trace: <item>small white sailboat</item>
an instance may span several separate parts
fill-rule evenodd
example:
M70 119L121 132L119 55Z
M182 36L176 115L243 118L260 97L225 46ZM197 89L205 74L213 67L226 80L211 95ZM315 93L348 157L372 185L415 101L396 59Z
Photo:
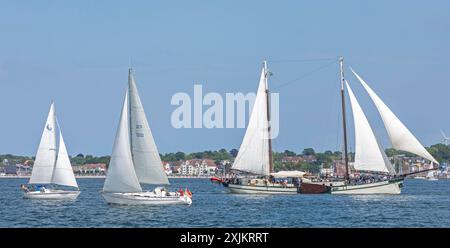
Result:
M406 174L397 174L394 167L389 160L386 155L383 148L376 138L370 125L350 86L343 76L343 61L341 57L340 63L341 65L341 92L343 104L344 122L344 136L346 136L345 124L345 114L344 85L345 83L349 97L353 114L355 133L355 155L354 168L358 171L368 172L377 175L363 179L363 182L356 182L352 183L348 175L348 164L347 151L345 151L345 160L347 167L346 184L332 187L331 194L400 194L403 181ZM384 103L360 76L351 70L368 93L375 105L383 121L392 145L396 149L413 153L431 161L433 163L439 164L406 127ZM347 147L346 137L345 138L345 147Z
M284 181L277 183L274 177L269 178L273 171L272 152L270 130L269 103L268 79L269 73L266 61L264 61L264 65L261 74L258 88L255 100L246 132L236 158L231 168L232 170L247 173L251 174L230 179L224 179L223 185L229 189L233 193L256 194L295 194L298 190L299 184L297 175L290 178L291 182Z
M56 130L57 122L54 107L54 103L52 103L50 109L40 142L29 183L32 187L22 186L25 198L56 200L68 199L73 200L77 198L80 193L70 162L70 161L62 134L60 127L59 130L59 145L58 154L56 154ZM73 188L76 190L71 190L61 189L55 186L63 186Z
M432 181L437 181L438 179L436 175L436 171L435 170L431 170L427 173L426 178L427 180Z
M141 184L168 185L169 181L167 176L164 171L163 166L146 117L136 86L131 69L129 69L128 88L126 92L110 162L102 194L104 198L108 203L128 205L152 205L185 204L190 205L192 202L192 195L189 190L174 192L169 192L163 187L156 187L153 191L147 192L143 191Z

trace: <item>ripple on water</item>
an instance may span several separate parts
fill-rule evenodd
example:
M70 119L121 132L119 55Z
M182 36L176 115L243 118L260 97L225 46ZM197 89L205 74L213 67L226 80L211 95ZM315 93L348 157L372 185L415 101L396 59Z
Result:
M190 206L119 206L106 204L100 193L103 185L103 179L82 179L78 180L82 192L76 201L43 201L24 199L19 189L19 184L26 183L26 179L0 179L0 186L3 195L0 199L0 227L450 227L450 180L431 181L419 180L406 180L402 195L382 195L350 196L338 195L242 195L228 194L223 187L210 183L208 179L171 179L171 189L188 188L194 193L194 203Z

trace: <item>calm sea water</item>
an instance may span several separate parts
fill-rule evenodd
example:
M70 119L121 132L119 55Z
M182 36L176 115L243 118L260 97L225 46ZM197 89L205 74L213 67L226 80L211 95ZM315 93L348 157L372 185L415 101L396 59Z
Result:
M181 186L187 187L194 192L194 203L190 206L170 206L160 207L138 206L116 206L106 204L100 193L104 179L78 179L81 193L77 200L72 202L60 202L23 199L18 185L27 182L27 179L0 179L0 227L450 227L450 180L429 181L412 179L405 181L402 195L357 196L311 195L258 196L227 194L223 187L210 183L208 179L171 179L171 189L177 189Z

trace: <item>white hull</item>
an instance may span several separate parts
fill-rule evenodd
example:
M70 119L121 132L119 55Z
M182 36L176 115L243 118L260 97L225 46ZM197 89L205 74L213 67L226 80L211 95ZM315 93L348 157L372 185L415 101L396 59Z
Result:
M332 187L331 194L400 194L403 180L398 181L386 181L371 183L356 185L352 185Z
M24 198L32 199L53 200L75 200L78 196L80 193L80 191L74 191L54 190L47 190L44 192L38 191L34 191L24 192Z
M425 180L426 178L421 176L417 176L412 179L418 179Z
M158 195L152 192L132 193L109 193L103 192L102 194L104 198L107 202L111 204L130 205L190 205L192 202L191 198L185 196L180 196L174 194L176 193L171 193L171 195L167 196Z
M228 186L227 186L231 193L246 194L297 194L298 192L296 187L290 187L268 186L256 186L244 185L228 184Z

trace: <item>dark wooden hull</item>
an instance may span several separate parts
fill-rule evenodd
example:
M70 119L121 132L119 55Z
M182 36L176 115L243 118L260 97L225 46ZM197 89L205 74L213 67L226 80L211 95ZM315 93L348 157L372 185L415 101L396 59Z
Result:
M300 193L303 194L315 194L330 193L331 191L331 187L326 185L310 183L306 183L302 182L300 188Z

